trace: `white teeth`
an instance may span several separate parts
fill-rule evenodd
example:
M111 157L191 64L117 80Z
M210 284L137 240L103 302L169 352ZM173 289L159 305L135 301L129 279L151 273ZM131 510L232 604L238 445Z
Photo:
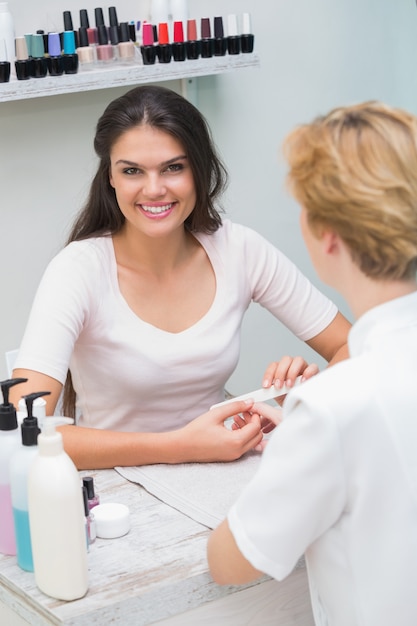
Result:
M172 207L172 203L157 207L153 206L149 206L141 204L141 208L146 212L149 212L153 214L158 214L164 212L168 210Z

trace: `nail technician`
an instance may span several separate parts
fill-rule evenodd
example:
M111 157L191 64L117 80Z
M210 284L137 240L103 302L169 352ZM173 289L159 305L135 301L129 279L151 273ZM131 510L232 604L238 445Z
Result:
M85 207L78 216L66 247L50 262L38 289L13 373L30 381L15 394L48 389L47 414L52 414L65 384L64 414L71 415L71 397L75 397L77 425L62 427L65 447L80 469L142 464L232 460L258 444L263 439L259 420L248 418L245 428L227 430L223 419L246 408L242 402L208 412L210 406L224 399L224 386L238 363L242 319L252 300L262 305L329 362L347 357L347 335L350 325L331 301L319 292L280 251L253 230L221 218L215 202L225 186L226 172L217 154L204 118L192 104L168 88L141 85L110 103L97 123L94 145L100 161ZM286 358L269 366L262 384L293 382L298 375L308 378L318 371L301 358Z
M290 391L284 404L283 420L267 443L258 472L229 512L228 518L210 536L208 550L210 567L215 580L222 584L240 584L258 578L262 571L282 581L305 552L314 617L316 625L359 626L417 625L417 462L417 385L417 117L377 102L337 109L310 124L297 128L287 139L290 185L301 206L301 229L312 261L320 277L344 296L357 320L349 334L349 359L330 368ZM273 420L278 410L268 405L251 407Z

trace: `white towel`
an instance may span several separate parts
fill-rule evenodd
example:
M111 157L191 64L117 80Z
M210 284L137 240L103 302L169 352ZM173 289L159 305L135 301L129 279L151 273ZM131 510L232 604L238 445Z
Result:
M122 476L132 482L138 483L154 496L198 522L210 528L215 528L226 516L230 507L237 498L243 488L253 477L259 465L261 453L250 451L239 459L232 462L169 464L161 464L133 467L119 467L115 468Z

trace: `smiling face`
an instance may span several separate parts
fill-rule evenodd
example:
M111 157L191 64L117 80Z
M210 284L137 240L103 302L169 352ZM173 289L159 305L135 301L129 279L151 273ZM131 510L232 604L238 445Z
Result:
M112 147L110 155L110 184L114 189L119 207L126 220L126 227L136 229L149 236L159 236L171 232L179 227L183 227L184 222L194 209L196 201L196 194L192 172L183 146L171 135L147 125L140 125L129 130L122 134Z

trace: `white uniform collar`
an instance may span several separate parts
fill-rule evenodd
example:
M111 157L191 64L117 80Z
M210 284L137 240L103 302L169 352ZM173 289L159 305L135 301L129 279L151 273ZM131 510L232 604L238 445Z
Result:
M349 334L348 341L350 356L356 356L366 351L367 346L384 340L384 337L401 328L417 325L417 291L379 305L371 309L362 315L353 326Z

